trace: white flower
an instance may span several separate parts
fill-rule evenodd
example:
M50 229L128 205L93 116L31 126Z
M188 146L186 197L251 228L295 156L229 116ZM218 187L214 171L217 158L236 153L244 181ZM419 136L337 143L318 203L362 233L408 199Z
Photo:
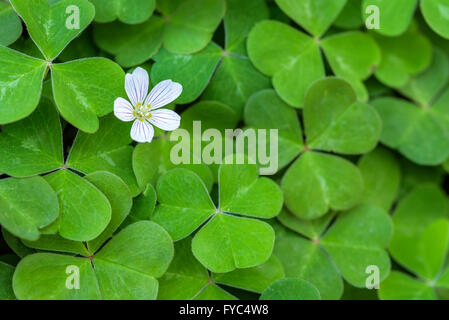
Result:
M154 134L153 125L165 131L171 131L177 129L180 124L180 116L173 111L166 109L158 109L172 102L179 97L183 89L181 84L169 80L165 80L157 84L148 95L149 79L148 72L139 67L131 74L126 74L125 83L125 89L131 103L122 98L117 98L114 103L114 115L119 119L126 122L134 121L131 131L131 138L136 141L142 143L152 141Z

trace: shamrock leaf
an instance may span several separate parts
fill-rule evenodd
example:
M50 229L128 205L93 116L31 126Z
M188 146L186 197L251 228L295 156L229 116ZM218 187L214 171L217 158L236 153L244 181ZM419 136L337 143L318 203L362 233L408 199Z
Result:
M420 7L425 20L434 31L441 36L449 40L449 27L448 29L449 19L447 13L449 9L449 1L445 0L421 0Z
M360 158L358 165L364 182L365 192L364 190L363 202L370 203L388 211L397 197L401 181L401 168L396 158L393 153L383 148L376 148L376 149Z
M334 26L344 29L356 29L362 26L364 22L361 16L360 11L362 0L349 0L344 7L335 21Z
M415 240L420 238L426 228L435 221L447 218L448 208L449 204L447 198L440 188L432 184L424 184L414 189L401 200L398 205L393 214L393 220L395 227L395 233L391 242L390 251L394 259L411 271L424 277L428 276L419 269L417 269L416 264L419 268L419 257L417 248L418 244Z
M365 22L372 12L366 9L371 6L377 6L381 16L380 28L375 30L377 32L385 36L393 37L401 35L406 31L410 24L417 5L418 0L399 0L395 1L383 0L363 0L362 8Z
M334 74L351 82L357 89L359 97L363 100L368 100L366 91L361 82L369 77L380 62L380 51L373 39L369 35L359 32L349 32L336 34L323 39L315 39L285 24L270 19L259 23L253 28L248 38L248 51L250 59L261 72L272 77L273 86L281 98L289 104L298 108L302 108L304 104L304 98L306 91L312 83L325 76L324 62L321 57L320 48L322 48ZM357 57L352 53L358 51Z
M318 237L309 241L279 226L277 227L275 253L284 265L286 276L298 278L305 280L317 287L323 299L336 299L340 297L343 289L343 284L339 273L352 285L358 287L364 287L366 278L365 270L370 264L379 266L381 281L388 276L390 269L390 262L389 257L385 250L392 235L392 223L387 213L380 209L371 205L362 205L349 211L341 213L334 224L326 231Z
M363 183L360 171L350 162L335 155L321 153L322 151L346 154L355 154L366 153L374 148L379 138L381 127L380 119L375 110L370 106L357 101L355 92L346 81L336 78L327 78L316 82L309 90L305 98L304 115L304 125L307 145L303 148L304 153L289 167L284 176L281 183L285 198L285 205L296 216L303 219L315 219L321 217L331 209L336 210L348 210L359 203L362 195Z
M380 47L382 58L378 66L375 71L376 78L382 83L391 87L398 88L406 85L412 76L416 75L426 70L432 62L432 47L430 41L416 30L416 26L412 26L404 34L399 37L392 38L378 35L374 37L375 40Z
M255 267L235 270L227 273L218 273L212 275L214 281L217 283L241 289L251 291L257 293L261 293L269 287L274 282L284 277L284 272L282 264L276 256L272 255L265 263Z
M129 135L130 125L117 120L112 114L100 119L100 129L94 134L89 134L79 131L66 162L66 166L85 174L97 171L107 171L115 174L121 178L129 187L133 196L135 196L140 193L140 189L137 183L132 166L132 161L133 147L128 144L132 143Z
M162 278L159 279L159 290L158 299L163 300L179 300L204 299L208 300L225 299L235 300L234 297L217 286L209 275L207 271L194 257L191 250L191 237L175 243L175 255L167 271Z
M40 235L40 229L47 226L57 218L59 213L58 200L55 193L46 181L40 177L34 177L22 179L10 178L0 180L0 224L16 236L30 240L37 240Z
M222 54L221 50L215 43L211 43L203 50L195 54L190 55L182 54L175 54L162 49L157 55L152 58L157 62L152 66L151 79L154 84L166 79L170 79L181 84L184 89L177 101L180 105L190 103L197 99L205 89L209 82L221 58ZM195 78L190 77L194 72Z
M413 253L413 258L404 264L409 269L411 269L424 280L414 278L401 272L392 273L383 283L379 295L381 299L386 299L391 300L396 299L419 300L437 299L437 288L449 288L449 284L448 277L449 273L447 268L442 270L448 252L449 244L449 220L445 219L439 219L428 225L416 240L407 247L403 249L409 253Z
M94 186L86 180L68 170L61 170L50 174L44 177L58 195L61 213L57 223L60 235L67 239L77 241L85 241L92 240L101 234L111 220L111 206L106 196L102 193Z
M324 0L276 0L276 2L281 9L291 18L297 23L314 36L319 37L328 29L346 4L346 0L336 0L331 2Z
M276 281L271 284L261 295L260 300L320 300L320 294L316 287L306 281L294 278L285 278Z
M37 0L30 2L26 0L10 0L11 4L15 10L24 21L27 27L30 36L48 61L54 60L69 43L88 26L93 19L95 14L95 8L88 0L63 0L50 2L47 0ZM70 18L66 12L71 12L72 8L76 8L75 12L78 12L79 24L76 28L69 28L68 25Z
M377 99L371 103L378 111L383 121L383 130L381 138L382 143L392 148L398 149L405 157L416 163L423 165L435 165L442 164L449 156L449 145L448 141L449 129L449 121L447 107L447 102L449 98L449 89L440 94L443 84L448 82L449 74L445 71L439 71L448 65L447 57L442 53L436 52L434 61L429 70L413 79L402 91L406 95L414 99L421 104L419 107L407 101L390 97ZM434 76L439 75L440 83L429 86L428 80L430 72Z
M11 6L6 3L0 2L0 46L7 46L15 42L19 38L22 33L22 25L20 20L17 15L14 11Z
M206 188L197 175L184 169L173 169L160 178L157 187L159 203L153 219L160 224L171 234L175 241L184 238L190 234L206 221L208 221L195 236L192 242L192 249L195 256L203 265L213 272L228 272L238 268L247 268L259 265L266 261L270 256L274 239L274 235L270 226L262 221L235 216L229 213L268 219L277 215L282 205L282 195L276 184L267 178L258 178L256 165L222 165L219 172L220 200L220 208L216 208L209 196ZM231 180L233 185L228 185Z
M118 18L122 22L130 24L138 24L144 22L152 15L156 5L156 0L89 0L95 7L95 21L100 23L111 22Z
M20 299L104 299L110 300L123 299L156 299L159 282L155 279L161 277L168 267L173 257L173 244L167 233L155 223L147 221L142 221L129 226L116 235L97 253L89 259L60 254L44 253L29 255L20 262L16 269L13 280L13 286L16 296ZM67 278L67 267L77 267L80 275L80 290L68 290L66 286ZM120 274L120 279L116 278L116 274ZM32 276L38 272L39 276Z
M39 106L29 118L2 127L2 132L0 135L0 170L11 176L19 177L23 177L50 172L63 166L62 133L61 126L58 114L52 102L46 98L42 98Z
M154 188L151 184L148 184L144 191L133 200L132 207L130 212L126 219L122 224L121 227L124 227L132 223L143 220L151 220L155 209L157 198L156 192Z
M157 3L157 9L163 16L166 22L164 33L164 47L169 51L180 54L191 54L199 51L206 47L211 40L214 32L223 18L225 11L225 0L188 0L184 1L172 0L159 0Z
M57 106L62 116L76 127L88 133L93 133L97 131L99 127L99 121L97 117L103 116L111 112L113 107L114 101L118 96L123 96L124 72L120 67L108 59L100 58L89 58L69 62L61 64L56 64L52 66L52 81L54 98Z
M134 25L128 25L116 22L105 24L98 24L94 26L94 35L95 43L102 49L114 55L117 62L124 67L130 67L138 65L148 60L158 52L162 42L163 36L164 21L157 16L153 16L147 21L142 24Z
M45 61L39 60L2 46L0 46L0 63L2 67L2 71L0 74L0 81L2 84L2 91L0 95L0 124L7 124L21 119L31 114L36 107L40 98L46 65Z

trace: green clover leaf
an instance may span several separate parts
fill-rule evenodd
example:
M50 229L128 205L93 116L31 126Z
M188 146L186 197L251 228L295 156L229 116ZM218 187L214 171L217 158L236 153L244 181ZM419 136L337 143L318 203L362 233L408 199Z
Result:
M15 300L15 298L14 293L12 287L12 280L14 271L14 267L6 263L0 261L0 300Z
M95 21L102 23L111 22L117 19L128 24L137 24L145 22L153 13L156 5L156 0L89 0L95 7Z
M392 235L393 228L391 220L387 213L381 209L370 205L362 205L349 211L341 213L336 222L326 231L325 230L332 219L323 220L318 229L319 235L310 241L298 235L279 226L276 229L276 241L274 253L278 256L283 264L287 277L293 277L305 280L317 287L323 299L337 299L341 296L343 289L343 284L341 276L352 285L358 287L364 287L366 276L365 270L370 265L375 265L379 267L381 280L385 279L388 275L390 270L390 262L388 254L385 250ZM304 221L298 220L295 222L296 228Z
M276 216L280 210L282 202L282 195L275 183L266 178L258 178L256 165L222 165L219 172L220 200L220 207L216 208L210 197L204 185L197 175L184 169L175 169L168 172L159 180L157 187L158 197L160 205L156 209L153 219L164 227L176 241L189 235L208 219L206 224L195 236L192 243L192 249L196 258L212 272L228 272L238 268L246 268L260 265L270 257L274 239L274 235L270 226L262 221L234 216L233 214L267 219ZM231 186L228 181L233 181Z
M331 25L336 19L346 4L347 0L338 0L330 2L325 0L276 0L276 2L281 9L291 18L311 34L316 37L321 36Z
M377 35L374 38L380 48L382 57L381 61L375 71L375 75L378 80L384 84L391 87L398 88L405 86L413 75L417 75L428 68L432 61L432 47L430 41L419 32L414 25L402 35L394 38Z
M69 43L89 25L93 19L95 14L95 8L88 0L64 0L48 2L47 0L37 0L30 2L26 0L10 0L14 9L24 21L27 26L29 34L47 60L50 61L55 59ZM68 14L66 14L67 10L71 6L75 6L79 13L79 28L71 28L67 27Z
M429 70L413 79L400 91L405 95L410 97L420 104L419 107L407 101L397 98L389 97L376 99L372 103L379 113L383 121L383 130L381 138L382 143L392 148L397 149L406 157L417 164L426 165L435 165L442 164L449 156L449 145L448 141L449 129L449 121L447 107L447 102L449 98L449 91L440 92L449 79L449 74L445 69L448 64L447 58L442 52L436 51L433 63ZM438 83L428 81L431 74L439 79Z
M11 176L18 177L25 177L45 173L61 168L64 162L63 158L62 141L62 131L59 116L55 107L50 100L46 98L42 98L39 106L31 116L23 120L4 126L0 135L0 170Z
M306 281L294 278L286 278L275 281L261 294L260 300L320 300L320 294L317 288L308 282Z
M386 149L380 147L360 158L358 164L364 183L364 191L363 202L375 205L387 211L391 208L398 195L401 182L401 168L394 154Z
M37 240L40 235L40 229L49 225L57 218L59 213L58 200L55 193L47 182L42 177L34 177L22 179L10 178L0 180L0 224L6 229L15 235L21 238L31 240Z
M167 271L162 278L159 279L159 290L158 299L163 300L216 300L224 299L229 300L237 299L216 285L203 265L198 262L192 253L191 246L191 237L175 243L175 256Z
M303 154L289 167L284 176L281 183L285 198L285 204L293 214L302 219L315 219L321 217L331 209L336 210L348 210L359 203L362 196L363 182L360 172L357 167L347 160L332 154L326 154L321 152L331 152L345 154L362 154L374 149L380 136L381 126L380 118L371 106L357 101L355 92L346 81L336 78L326 78L315 83L308 91L305 99L304 116L304 122L306 141Z
M259 23L253 28L248 38L247 46L250 59L259 71L272 77L273 86L281 98L289 104L298 108L302 108L304 104L304 97L309 86L317 80L325 76L324 63L319 49L322 48L334 74L350 81L357 90L359 97L366 102L368 98L366 90L361 82L369 77L380 62L380 51L377 45L369 35L359 32L349 32L339 33L322 39L312 38L304 33L283 23L272 20L267 20ZM355 57L354 52L359 52Z
M33 58L15 51L6 47L0 46L0 63L2 67L2 71L0 74L0 82L4 84L0 98L0 124L7 124L24 118L33 112L39 102L40 98L46 65L45 61Z
M90 257L75 257L61 254L45 253L40 253L29 255L20 262L16 269L13 280L13 287L16 296L20 299L103 299L111 300L122 299L156 299L158 290L158 279L166 271L173 257L173 244L168 234L158 225L149 221L141 221L128 226L116 235L97 253ZM69 266L78 267L80 276L80 290L69 290L66 285L68 275L66 271ZM115 276L120 273L119 281ZM38 272L39 276L35 276Z
M120 121L112 115L108 115L100 120L99 130L94 134L89 134L79 131L76 137L68 158L66 162L66 166L80 172L86 174L98 171L107 171L113 173L121 178L129 187L133 196L135 196L140 193L140 188L137 183L132 166L132 157L134 149L130 144L131 140L129 133L130 129L130 124Z
M17 15L14 11L11 6L6 3L0 2L0 46L8 46L13 43L19 38L22 33L22 25Z
M45 176L46 181L53 187L58 196L60 208L60 216L56 223L56 226L61 236L69 240L80 241L84 241L93 240L101 234L111 220L111 206L105 195L92 184L71 171L66 169L55 172Z

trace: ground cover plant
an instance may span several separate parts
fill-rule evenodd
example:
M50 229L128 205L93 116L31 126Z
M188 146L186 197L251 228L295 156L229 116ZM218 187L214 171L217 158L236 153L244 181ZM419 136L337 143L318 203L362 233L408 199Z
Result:
M331 299L449 299L449 205L447 177L449 170L449 0L0 0L0 299L210 299L223 300L246 299L324 300ZM277 159L274 169L266 174L267 161L252 158L253 143ZM227 147L229 142L247 141L247 148ZM196 140L198 123L204 135ZM204 159L206 153L216 161Z

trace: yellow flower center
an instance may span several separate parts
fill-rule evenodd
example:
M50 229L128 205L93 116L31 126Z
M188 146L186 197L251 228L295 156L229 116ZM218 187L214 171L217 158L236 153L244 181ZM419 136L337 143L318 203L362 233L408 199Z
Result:
M138 102L134 108L133 115L133 116L141 122L142 122L151 118L152 116L152 114L150 112L150 104L149 104L145 106L140 102Z

